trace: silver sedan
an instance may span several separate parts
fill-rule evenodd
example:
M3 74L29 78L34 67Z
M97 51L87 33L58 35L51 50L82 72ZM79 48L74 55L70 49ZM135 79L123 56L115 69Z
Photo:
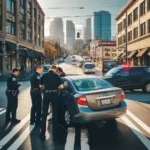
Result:
M65 110L64 114L66 123L70 125L70 122L82 123L86 123L95 121L108 120L113 120L125 114L127 109L127 106L125 100L124 102L125 96L125 95L122 89L115 87L114 88L111 84L104 80L98 77L92 76L73 76L69 77L66 77L63 79L65 87L71 94L74 98L75 99L71 98L68 103L68 109ZM72 115L74 111L76 111L76 115Z

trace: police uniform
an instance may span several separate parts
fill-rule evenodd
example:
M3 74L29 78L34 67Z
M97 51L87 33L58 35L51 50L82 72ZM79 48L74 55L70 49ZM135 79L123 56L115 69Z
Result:
M18 84L17 80L15 75L11 74L8 78L7 81L7 85L6 94L8 103L7 103L6 118L6 122L9 122L10 120L10 113L12 116L12 120L10 121L14 122L18 122L21 120L17 120L16 117L16 112L18 105L18 96L19 92L18 88L20 87L20 84Z
M36 71L31 77L30 79L31 87L30 96L31 94L32 105L31 109L30 124L38 123L36 124L40 123L41 115L41 104L42 100L41 91L39 85L40 87L40 78L41 80L40 73L39 75Z
M53 118L52 116L53 128L53 135L55 136L57 134L58 124L58 107L59 109L58 104L58 91L57 91L59 86L63 83L62 82L61 78L57 74L52 71L49 71L49 72L43 75L41 79L41 85L44 85L44 90L43 107L42 120L41 131L40 135L44 140L45 136L46 128L46 123L48 112L49 105L51 102L52 106L52 110Z
M65 77L67 75L63 72L61 75L60 73L60 77Z

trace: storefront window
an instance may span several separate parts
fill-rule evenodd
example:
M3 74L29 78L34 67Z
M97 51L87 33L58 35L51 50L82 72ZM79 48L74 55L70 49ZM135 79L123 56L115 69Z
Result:
M16 57L14 56L12 56L12 68L15 68L16 66Z

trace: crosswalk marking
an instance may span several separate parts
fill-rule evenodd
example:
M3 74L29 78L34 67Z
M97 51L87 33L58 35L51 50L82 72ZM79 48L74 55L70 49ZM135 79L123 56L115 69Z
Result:
M143 122L133 114L128 110L127 109L127 114L141 127L148 133L150 134L150 127L149 127Z
M75 129L73 128L69 128L68 131L67 140L66 141L65 150L73 150L74 149L75 135Z
M8 149L9 150L17 150L26 139L34 128L35 126L36 125L31 125L29 126L25 129L25 130L16 140Z
M5 109L1 111L0 110L0 115L4 114L6 111L6 109Z
M88 144L88 134L87 136L88 132L87 130L84 130L84 132L81 132L81 148L85 150L90 150L90 148Z
M150 142L140 130L126 117L124 116L120 118L126 123L126 125L130 127L130 128L134 133L141 141L147 148L149 150L150 150Z
M4 110L4 108L0 108L0 111Z
M13 137L16 133L20 131L23 126L29 121L30 115L27 115L21 122L12 129L12 131L11 131L1 140L0 141L0 149L8 143Z

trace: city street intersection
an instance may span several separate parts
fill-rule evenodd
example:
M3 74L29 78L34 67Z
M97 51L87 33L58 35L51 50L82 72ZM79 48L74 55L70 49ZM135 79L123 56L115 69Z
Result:
M30 94L30 85L29 81L25 81L20 89L22 91L19 95L19 101L17 113L17 118L21 119L21 123L14 125L8 124L7 126L4 124L5 120L5 115L7 102L5 92L6 86L6 82L0 82L0 149L4 150L8 149L9 150L62 150L122 150L150 150L150 116L149 118L150 110L150 94L143 93L142 91L133 91L135 92L126 91L126 101L128 106L128 110L126 115L119 118L113 123L100 122L88 124L81 125L79 128L77 125L76 130L73 127L68 129L68 133L66 134L59 130L60 135L58 143L53 143L52 130L52 124L47 121L47 127L46 140L42 142L39 138L39 132L40 128L37 126L29 124L30 116L31 101ZM68 75L83 75L82 69L77 66L71 64L71 57L68 57L65 62L59 65L63 68L65 73ZM96 76L102 76L102 73L98 67L96 71Z

